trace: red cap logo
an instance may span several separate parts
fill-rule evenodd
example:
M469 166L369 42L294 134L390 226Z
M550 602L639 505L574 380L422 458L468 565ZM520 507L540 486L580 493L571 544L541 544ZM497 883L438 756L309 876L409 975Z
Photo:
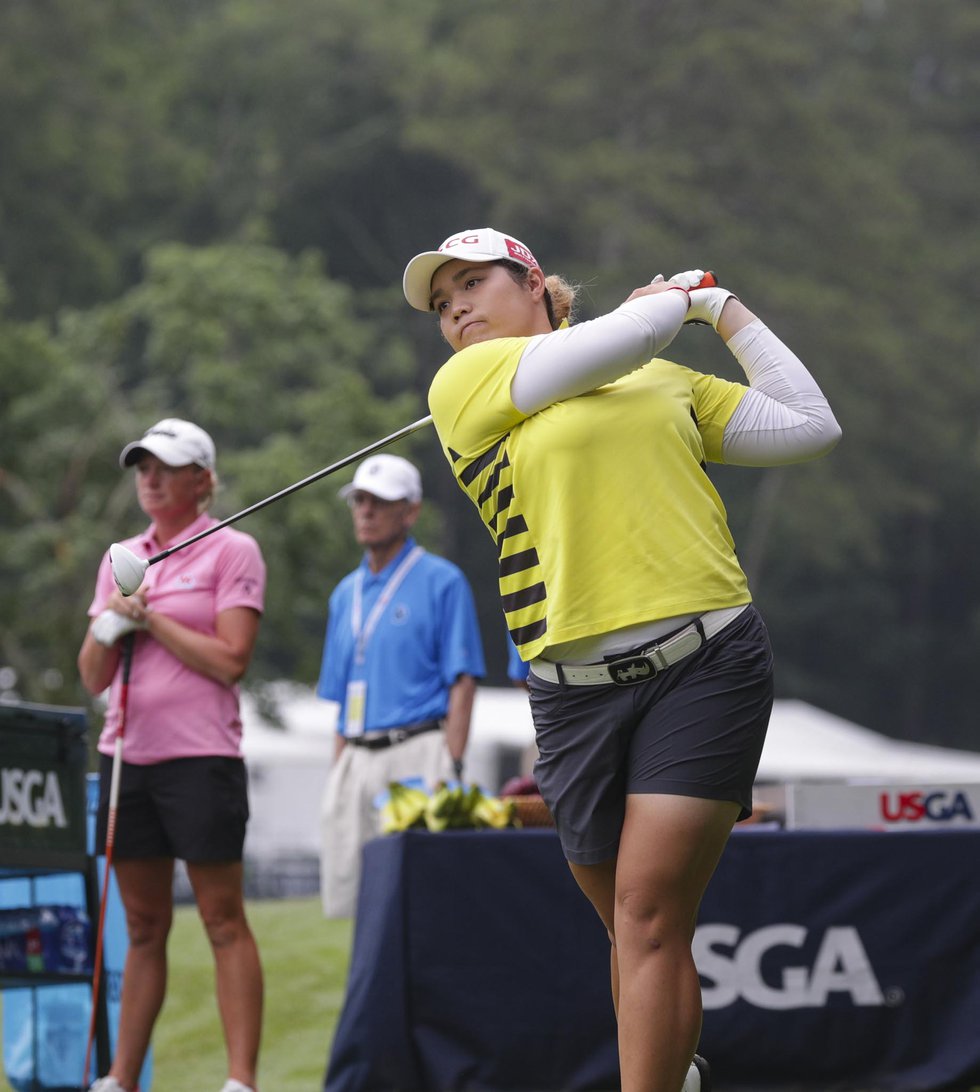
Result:
M528 248L522 244L506 237L505 242L509 256L515 260L527 266L534 268L538 268L538 263Z
M460 245L467 245L471 246L479 244L480 240L479 234L470 234L466 235L455 236L448 239L439 247L439 251L444 251Z

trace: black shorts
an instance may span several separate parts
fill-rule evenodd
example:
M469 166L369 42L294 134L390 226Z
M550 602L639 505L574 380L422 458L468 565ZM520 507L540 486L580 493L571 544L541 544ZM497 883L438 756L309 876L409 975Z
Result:
M773 701L773 662L767 630L759 613L751 605L731 623L687 657L644 682L633 685L564 686L545 681L531 673L528 681L539 756L533 774L553 815L567 860L590 865L616 856L628 793L657 793L738 802L741 819L751 815L753 783L762 751Z
M248 815L247 774L243 759L214 756L178 759L151 765L122 764L115 833L114 856L121 859L178 858L190 863L241 861ZM100 794L96 833L98 853L105 853L112 758L102 754L100 764Z

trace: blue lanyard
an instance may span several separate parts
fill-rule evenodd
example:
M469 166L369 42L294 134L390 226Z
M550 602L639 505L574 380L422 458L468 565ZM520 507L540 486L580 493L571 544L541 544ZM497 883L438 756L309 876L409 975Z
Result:
M424 548L417 545L404 557L390 577L370 613L366 621L362 623L363 611L363 596L364 568L358 570L355 580L351 619L352 630L355 641L355 664L362 665L365 661L365 650L368 642L376 628L381 616L410 570L425 552Z

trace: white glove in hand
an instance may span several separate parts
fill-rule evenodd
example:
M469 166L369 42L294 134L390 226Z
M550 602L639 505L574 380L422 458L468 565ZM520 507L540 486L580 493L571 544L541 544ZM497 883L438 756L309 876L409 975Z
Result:
M728 299L737 297L729 291L719 287L694 289L689 292L690 305L684 324L702 324L709 325L716 329L722 311ZM681 274L681 278L690 274Z
M701 282L706 272L702 270L696 269L673 275L667 283L677 286L689 291L697 286Z
M92 623L91 630L93 637L100 643L107 647L111 647L122 636L135 630L145 628L143 624L131 618L108 609L98 615Z

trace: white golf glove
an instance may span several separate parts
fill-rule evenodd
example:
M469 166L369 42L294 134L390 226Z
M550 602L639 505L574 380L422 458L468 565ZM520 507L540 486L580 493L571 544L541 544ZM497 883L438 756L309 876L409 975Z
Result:
M705 275L705 270L696 269L680 273L672 276L667 283L677 286L689 291L697 286L701 281Z
M673 275L666 283L678 286L688 292L690 304L684 324L699 324L710 325L716 329L717 323L725 304L729 298L738 298L729 291L718 287L696 288L705 275L705 270L695 269ZM658 283L663 281L662 275L657 275L651 283Z
M107 647L111 647L122 636L135 630L146 628L143 623L109 609L107 609L98 615L92 623L91 630L93 637L100 643Z
M689 292L690 306L685 320L685 324L705 324L717 329L717 324L727 300L733 298L738 299L735 295L729 291L719 287L696 289Z
M729 298L736 298L733 293L719 287L695 288L704 275L704 270L692 270L672 276L669 282L689 290L690 307L684 324L702 324L709 325L716 329L723 308Z

